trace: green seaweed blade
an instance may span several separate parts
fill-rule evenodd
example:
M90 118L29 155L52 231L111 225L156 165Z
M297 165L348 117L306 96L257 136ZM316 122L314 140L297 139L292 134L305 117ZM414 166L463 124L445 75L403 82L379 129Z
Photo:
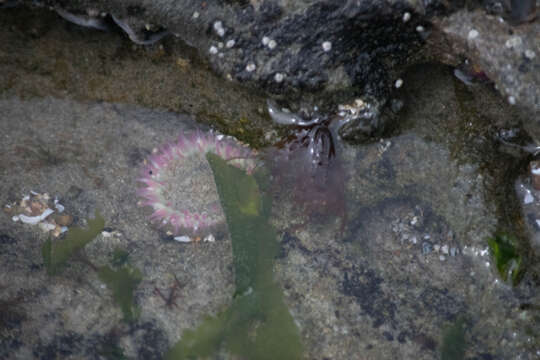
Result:
M88 219L88 225L87 229L81 227L71 228L64 239L58 240L53 242L50 238L46 240L42 247L42 253L45 266L49 275L56 275L72 256L95 238L103 229L105 225L105 219L96 211L94 219Z
M120 307L124 316L124 320L129 321L134 320L138 315L138 310L133 303L133 293L136 288L142 279L142 275L138 269L125 265L117 270L113 270L108 266L103 266L98 269L98 276L107 286L112 291L114 300Z
M303 350L298 329L283 300L282 291L273 281L273 261L278 249L275 230L268 222L272 200L261 191L259 184L264 187L264 176L256 178L235 167L228 165L224 160L208 152L207 158L212 168L220 199L224 210L232 241L236 291L232 305L216 317L208 317L196 330L186 330L181 339L169 352L165 358L173 360L206 358L217 352L224 345L230 352L244 359L259 360L281 359L286 360L301 359Z

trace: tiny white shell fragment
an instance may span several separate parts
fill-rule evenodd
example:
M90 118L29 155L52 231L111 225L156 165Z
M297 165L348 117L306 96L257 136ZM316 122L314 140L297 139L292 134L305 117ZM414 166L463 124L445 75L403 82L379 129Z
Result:
M33 195L38 195L38 193L32 190L30 190L30 193Z
M188 236L178 236L174 237L174 240L180 242L187 243L192 241L192 239Z
M400 88L403 84L403 80L400 78L396 80L395 83L395 88Z
M47 232L55 229L56 226L53 224L47 222L43 222L38 224L39 227L42 231Z
M64 233L64 232L68 231L68 227L66 226L62 226L60 230L61 230L60 233Z
M102 231L102 236L107 238L112 236L111 232L106 231Z
M38 216L27 216L23 214L19 214L19 219L24 223L30 224L34 225L37 224L44 219L54 212L52 209L48 208L40 215Z
M62 213L63 212L65 208L62 204L56 203L55 204L55 208L57 209L58 213Z
M205 242L211 242L211 243L215 242L215 236L214 238L213 234L210 234L206 236L203 240Z
M18 216L13 216L12 219L12 221L16 222L20 220Z

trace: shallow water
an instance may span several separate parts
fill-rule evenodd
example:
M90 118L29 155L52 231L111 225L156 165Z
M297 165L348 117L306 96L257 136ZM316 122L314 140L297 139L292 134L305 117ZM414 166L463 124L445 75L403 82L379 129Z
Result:
M273 270L270 295L281 297L298 331L304 359L387 359L538 358L540 349L539 295L530 271L516 287L501 279L486 242L498 229L522 236L523 230L512 183L524 169L521 158L501 152L492 135L493 129L514 127L520 120L488 86L467 87L454 78L450 68L424 64L406 73L403 86L396 95L406 103L392 132L378 142L354 146L337 140L337 159L328 180L319 178L314 183L329 185L320 194L307 174L290 174L290 166L275 164L269 188L258 178L260 192L270 191L272 207L268 225L276 235L277 254L260 244L241 254L225 227L214 231L215 242L196 241L182 244L149 222L146 211L137 204L136 188L140 170L153 149L195 129L209 130L198 121L211 122L205 115L222 108L231 118L241 110L227 102L245 95L209 75L202 89L214 100L211 106L198 103L196 112L175 105L186 100L153 100L151 93L135 98L128 90L137 83L121 73L115 86L116 98L104 91L105 102L89 91L92 70L62 54L50 62L65 63L69 74L80 72L85 84L75 91L75 77L69 75L60 83L55 81L61 72L42 72L48 65L41 52L46 44L52 53L63 51L51 45L52 40L84 48L87 37L100 36L111 41L107 46L122 53L132 46L116 34L96 35L50 19L36 21L48 29L28 46L16 30L8 34L10 47L19 48L18 59L42 59L45 63L33 69L2 54L0 66L9 69L9 82L0 95L0 204L16 206L30 192L51 194L72 218L66 233L83 225L99 210L106 227L54 275L49 275L42 247L50 237L53 244L66 235L14 220L10 210L0 214L0 356L11 359L50 358L160 359L186 336L206 324L210 333L216 329L243 329L248 339L226 335L209 358L242 358L241 344L265 332L265 312L247 307L245 314L237 309L250 292L238 284L238 258L260 252L258 260ZM149 64L155 52L137 49L138 58L119 60L130 71ZM258 134L267 142L276 136L267 117L260 114L257 121L267 121ZM228 328L223 326L223 313L247 318ZM196 200L197 181L185 181L191 202ZM249 127L242 126L230 132L249 141ZM248 99L247 114L258 114L258 99ZM174 60L166 57L153 68L155 82L163 65ZM257 214L259 207L245 206L244 212ZM104 68L119 66L106 57ZM231 93L220 99L224 88Z

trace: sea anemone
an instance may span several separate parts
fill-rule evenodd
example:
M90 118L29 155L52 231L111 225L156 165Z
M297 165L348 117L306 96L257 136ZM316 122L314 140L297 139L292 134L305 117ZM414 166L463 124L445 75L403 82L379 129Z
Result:
M199 236L207 234L216 227L225 223L225 217L220 205L219 198L211 169L206 159L206 153L211 152L226 160L231 164L250 173L254 170L256 164L254 151L230 137L218 134L196 131L189 134L182 134L173 142L153 150L152 154L145 162L139 181L142 185L137 191L137 195L141 198L138 205L150 208L152 212L150 218L154 222L164 227L174 235L187 234Z

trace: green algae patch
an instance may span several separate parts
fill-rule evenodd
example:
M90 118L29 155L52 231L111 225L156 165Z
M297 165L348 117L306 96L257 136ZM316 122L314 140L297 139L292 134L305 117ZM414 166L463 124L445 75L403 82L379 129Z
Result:
M441 360L460 360L464 359L466 347L465 334L465 321L463 317L459 317L454 324L444 331L442 340L441 355Z
M278 250L275 230L268 222L271 206L271 199L262 192L260 185L264 185L263 177L252 176L237 168L229 165L216 155L208 153L207 158L212 168L221 202L227 221L232 241L236 291L231 306L216 317L207 317L197 329L184 331L182 338L169 352L165 358L172 360L204 358L213 355L222 348L240 357L254 360L277 359L301 359L303 350L298 329L283 300L282 291L273 281L273 260Z
M102 216L96 211L94 219L88 219L88 226L86 229L80 227L70 228L65 238L60 240L53 241L49 237L43 245L42 248L43 261L49 275L56 275L66 264L73 255L82 249L98 235L104 228L105 222Z
M124 316L124 320L131 321L137 318L139 313L138 308L134 305L133 298L134 291L142 279L142 275L139 270L127 265L125 265L116 270L112 269L108 266L105 266L98 268L98 276L101 281L105 283L112 292L114 301L120 306Z
M488 239L488 243L492 257L494 261L499 274L504 281L510 280L514 286L518 284L524 274L524 268L522 264L522 258L518 252L517 247L517 239L510 235L503 233L499 233L492 238Z

